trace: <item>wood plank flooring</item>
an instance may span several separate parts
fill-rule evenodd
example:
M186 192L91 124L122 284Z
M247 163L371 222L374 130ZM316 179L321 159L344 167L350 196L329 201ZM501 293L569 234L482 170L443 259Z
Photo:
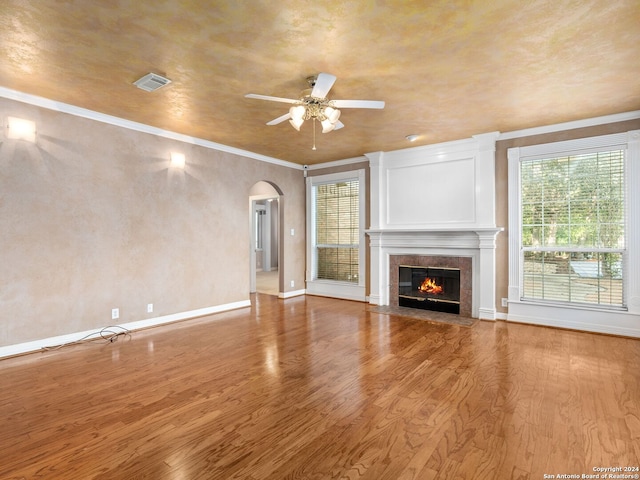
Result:
M545 474L593 474L593 467L638 466L640 454L640 340L500 322L479 322L468 328L376 313L366 304L309 296L283 300L260 294L253 297L253 307L138 332L112 343L95 342L0 361L0 479L138 479L171 480L214 479L366 479L377 480L440 479L543 479Z

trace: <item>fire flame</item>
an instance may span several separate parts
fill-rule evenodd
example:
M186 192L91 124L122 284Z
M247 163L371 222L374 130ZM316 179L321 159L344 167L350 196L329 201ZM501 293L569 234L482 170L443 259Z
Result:
M443 286L437 285L433 279L427 276L418 289L420 292L432 294L443 294Z

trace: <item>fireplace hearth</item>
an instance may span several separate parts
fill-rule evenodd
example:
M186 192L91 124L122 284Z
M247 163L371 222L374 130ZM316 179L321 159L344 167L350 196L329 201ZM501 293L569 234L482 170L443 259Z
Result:
M403 265L399 265L398 272L398 306L456 314L460 314L460 269Z

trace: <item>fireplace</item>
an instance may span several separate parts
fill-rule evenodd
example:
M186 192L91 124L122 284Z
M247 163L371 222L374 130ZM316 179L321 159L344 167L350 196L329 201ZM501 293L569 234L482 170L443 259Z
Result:
M389 306L406 306L407 299L400 300L401 295L420 298L420 303L416 308L426 308L426 306L445 309L440 311L459 314L464 317L473 317L472 303L473 295L472 279L473 275L473 261L471 257L461 256L429 255L390 255L388 275L389 281ZM400 271L401 266L413 267L409 275L419 277L420 270L429 274L425 276L430 278L439 277L435 282L448 291L447 295L425 292L415 293L407 295L406 289L413 290L405 272L401 280ZM435 300L448 300L458 304L443 305L448 302ZM455 280L456 286L452 285Z
M491 132L456 141L386 152L374 152L366 154L370 165L370 226L367 232L370 239L370 304L398 307L398 264L416 266L433 266L447 268L460 268L460 316L495 320L496 316L496 236L503 229L496 226L495 147L499 132ZM447 198L438 202L437 208L425 208L425 191L433 199ZM426 258L428 262L422 263L419 258Z
M460 314L460 269L454 268L428 267L400 265L398 272L398 305L401 306L456 314Z

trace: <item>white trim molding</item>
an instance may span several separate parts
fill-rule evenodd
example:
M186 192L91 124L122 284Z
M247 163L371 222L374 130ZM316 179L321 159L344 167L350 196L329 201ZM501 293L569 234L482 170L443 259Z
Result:
M286 299L298 296L304 295L306 294L306 290L305 289L302 289L293 291L285 292L279 292L278 297L282 299Z
M176 322L251 306L250 300L236 302L209 307L131 322L123 324L119 324L116 326L131 331L149 328ZM78 342L84 339L87 341L99 338L100 329L86 331L46 338L28 342L0 347L0 358L15 356L38 351L49 348Z
M363 156L334 161L316 164L306 166L306 169L310 171L316 170L320 170L328 168L341 167L341 166L350 165L366 162L367 158Z
M639 119L640 117L640 111L630 111L621 113L573 121L550 125L531 128L520 130L500 133L498 140L506 140L536 135L559 132L568 130L595 126L620 122Z

